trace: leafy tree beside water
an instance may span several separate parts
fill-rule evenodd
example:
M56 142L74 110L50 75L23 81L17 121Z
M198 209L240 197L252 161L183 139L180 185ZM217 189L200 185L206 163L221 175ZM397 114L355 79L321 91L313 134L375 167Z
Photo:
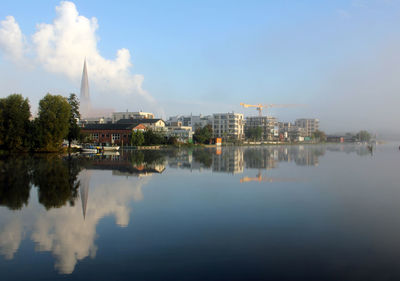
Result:
M248 139L257 140L261 140L262 136L262 128L260 127L251 127L253 128L248 128L248 130L246 132L246 138Z
M137 131L132 132L131 138L130 140L130 144L133 146L139 146L143 145L145 141L145 137L142 131L137 130Z
M213 132L212 127L211 125L207 125L202 128L197 128L193 136L193 140L194 139L196 143L207 144L205 143L210 143L211 138L212 140Z
M28 99L24 98L19 94L14 94L4 98L0 99L0 146L8 150L17 150L22 151L29 150L30 146L30 137L29 133L31 124L29 119L31 115L30 112L30 108Z
M358 140L362 142L366 142L370 141L371 137L371 135L368 131L364 130L362 130L356 135L358 139Z
M68 142L68 147L70 148L71 147L71 143L73 140L77 140L80 136L80 128L78 124L78 121L80 118L79 106L80 104L76 94L72 93L71 93L68 99L68 102L70 106L69 127L67 138Z
M159 132L148 129L150 130L145 131L144 134L144 144L147 145L156 145L163 144L165 143L165 139L163 135Z
M35 122L35 129L36 149L40 151L58 151L64 138L66 138L68 134L70 126L71 106L68 102L67 99L59 95L53 95L47 94L39 103L39 115Z
M312 134L312 139L320 142L325 142L326 140L326 136L325 132L318 130L317 130L313 133Z

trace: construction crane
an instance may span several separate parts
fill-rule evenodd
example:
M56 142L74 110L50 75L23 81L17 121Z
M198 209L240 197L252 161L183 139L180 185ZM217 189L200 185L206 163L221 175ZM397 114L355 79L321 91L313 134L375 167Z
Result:
M239 104L245 108L254 107L255 107L258 112L260 117L262 116L262 111L265 107L266 111L267 109L272 107L281 108L289 107L302 106L299 104L261 104L253 105L242 103Z

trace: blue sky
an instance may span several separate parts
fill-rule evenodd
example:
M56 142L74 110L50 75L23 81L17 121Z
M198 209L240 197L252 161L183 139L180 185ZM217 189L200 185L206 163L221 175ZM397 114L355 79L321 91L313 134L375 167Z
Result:
M98 26L96 32L98 53L105 59L115 60L117 50L124 48L129 49L131 66L126 70L133 74L141 74L144 80L137 91L143 90L151 98L143 100L143 96L133 92L119 96L118 87L105 90L97 80L91 80L91 68L88 64L92 98L96 105L120 111L128 109L135 110L153 111L165 117L175 114L225 112L230 111L241 112L249 115L257 112L241 108L238 103L296 103L308 105L300 108L274 110L272 114L285 121L300 117L317 117L328 131L350 130L361 127L374 130L387 129L379 127L388 120L377 117L385 113L390 120L398 118L397 108L392 104L399 102L397 93L400 88L392 76L399 70L394 58L398 56L400 25L400 2L395 0L325 1L90 1L81 1L73 1L79 14L89 19L95 16ZM66 94L79 91L79 77L46 66L46 62L36 62L34 52L28 52L27 56L35 60L34 66L24 67L14 61L0 48L1 97L16 91L29 97L34 109L39 99L48 91ZM60 5L60 1L1 1L0 6L0 22L10 15L14 17L29 44L40 23L52 24L56 16L55 7ZM99 79L108 79L102 75Z

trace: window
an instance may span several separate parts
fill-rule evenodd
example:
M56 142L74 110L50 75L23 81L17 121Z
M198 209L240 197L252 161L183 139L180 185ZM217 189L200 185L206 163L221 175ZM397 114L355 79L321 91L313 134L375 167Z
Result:
M93 139L98 139L99 138L99 134L97 133L93 133L92 136Z
M105 135L104 134L100 135L104 138Z
M119 140L120 138L120 134L114 134L113 132L112 136L112 140Z

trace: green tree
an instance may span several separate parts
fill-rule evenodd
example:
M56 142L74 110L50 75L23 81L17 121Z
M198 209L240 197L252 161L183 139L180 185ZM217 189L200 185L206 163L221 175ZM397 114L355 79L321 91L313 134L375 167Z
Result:
M361 130L356 136L357 136L358 140L362 142L366 142L370 141L371 137L370 133L369 132L365 130Z
M166 143L170 145L178 145L179 143L178 139L176 138L178 137L172 136L171 136L167 138Z
M80 119L79 104L80 106L79 101L76 95L77 94L71 93L68 99L68 102L71 108L70 112L69 123L69 128L67 138L68 142L68 146L70 149L71 145L71 142L78 139L80 135L80 128L78 125L78 120Z
M66 138L68 134L71 111L71 107L66 98L56 95L47 94L39 103L39 113L38 117L35 121L36 149L42 151L58 151L64 138Z
M142 146L145 141L145 137L142 131L137 130L137 131L132 132L131 138L130 140L130 144L133 146Z
M145 131L144 134L144 144L147 145L155 145L164 144L165 140L163 135L159 132L148 129L150 130Z
M258 127L254 127L250 128L246 131L246 138L254 140L261 140L262 134L262 129L259 125Z
M21 94L14 94L0 100L0 143L5 149L10 150L29 150L30 146L30 140L29 136L30 128L30 108L28 99L24 99Z
M193 136L193 140L194 139L196 143L203 143L201 144L209 143L212 138L213 133L211 125L207 125L202 128L197 128Z
M326 136L325 132L318 130L316 130L316 131L312 133L312 139L316 141L323 142L327 141L326 140Z

